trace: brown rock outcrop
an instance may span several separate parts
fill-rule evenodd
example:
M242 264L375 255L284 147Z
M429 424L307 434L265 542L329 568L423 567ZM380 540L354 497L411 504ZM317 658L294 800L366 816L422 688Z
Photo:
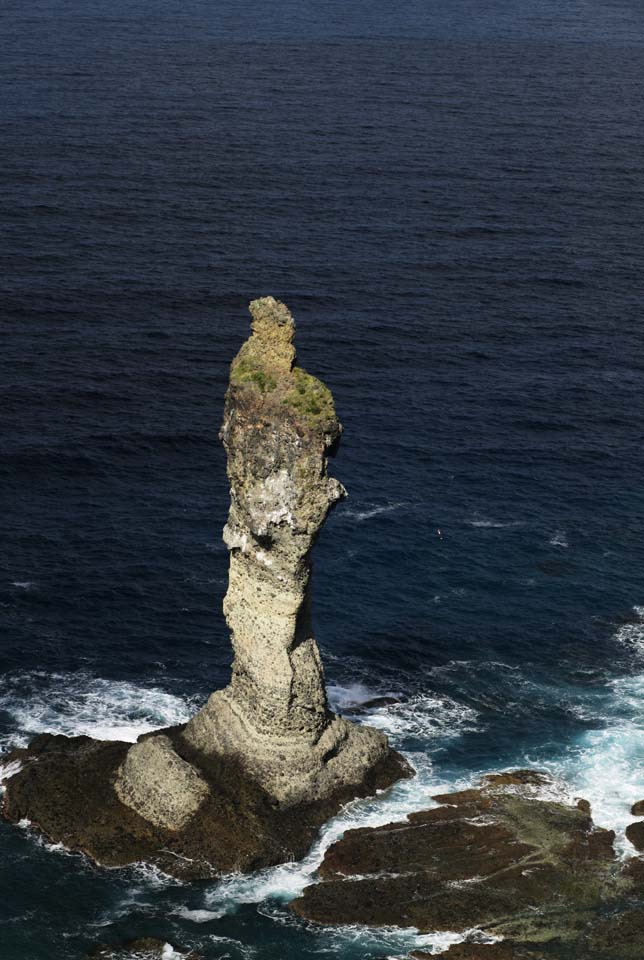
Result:
M632 901L641 893L641 861L634 859L624 868L613 851L614 833L594 826L587 806L553 800L553 784L546 775L532 771L517 771L484 777L480 787L434 797L437 807L409 815L403 822L349 831L328 849L319 870L319 881L309 886L290 906L299 916L321 923L411 926L423 932L444 931L460 932L467 937L473 929L503 939L497 943L465 943L451 946L445 957L532 960L548 958L631 958L643 926Z

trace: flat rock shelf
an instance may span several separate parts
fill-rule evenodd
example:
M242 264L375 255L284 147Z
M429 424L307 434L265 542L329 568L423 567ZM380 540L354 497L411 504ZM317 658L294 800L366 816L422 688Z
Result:
M405 821L379 827L350 830L327 850L318 878L290 907L300 916L319 923L411 926L423 932L453 931L475 941L452 945L444 956L458 960L539 960L550 957L626 960L641 958L644 939L644 860L636 856L621 862L614 853L614 832L594 826L589 803L583 799L567 802L559 798L557 785L545 774L529 769L485 776L480 787L434 797L438 806L409 815ZM412 956L418 960L430 955L417 950Z

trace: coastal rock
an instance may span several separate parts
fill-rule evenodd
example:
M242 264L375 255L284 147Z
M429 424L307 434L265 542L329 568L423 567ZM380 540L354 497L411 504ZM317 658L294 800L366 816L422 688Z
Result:
M638 851L640 852L644 851L644 821L637 821L627 826L625 832L627 838Z
M400 704L402 702L401 698L390 695L376 697L350 707L344 709L344 714L353 716L360 715L364 715L384 707Z
M140 813L143 818L159 827L177 831L183 828L197 812L208 796L210 787L194 766L182 759L173 748L172 742L165 734L145 739L128 749L115 782L115 792L121 802Z
M213 694L203 709L187 724L180 737L188 748L204 756L233 757L276 803L286 805L325 800L348 787L359 791L366 775L391 754L385 735L374 729L350 723L329 711L320 657L311 626L311 550L327 514L346 493L340 482L328 476L327 457L336 451L341 432L330 390L295 364L294 323L286 306L269 297L251 303L253 333L233 361L220 436L226 449L231 502L223 538L230 552L229 587L223 604L234 651L231 684ZM159 758L141 747L132 749L116 780L119 798L149 819L151 809L158 809L155 784ZM175 792L185 798L187 818L197 810L196 780L189 790L185 783Z
M561 800L549 776L532 771L517 771L484 777L480 787L434 797L437 807L409 815L405 821L349 831L328 849L319 870L319 881L309 886L290 906L300 916L319 923L412 926L423 932L450 931L466 934L475 929L503 940L494 944L467 943L452 946L446 955L461 958L542 958L546 956L630 957L630 937L636 918L626 919L639 886L635 870L624 870L613 850L614 833L594 826L587 806ZM614 910L613 920L621 934L621 945L602 932L607 910Z
M254 869L304 854L320 825L352 797L369 795L413 773L380 731L334 715L328 706L321 661L311 624L311 551L327 514L345 494L343 486L327 472L328 457L336 453L341 433L330 390L295 364L294 324L287 307L270 297L251 302L252 333L232 363L221 436L227 453L231 503L223 538L230 552L229 587L223 604L234 653L230 685L213 693L203 709L185 725L143 736L136 745L100 742L89 738L41 737L10 758L22 762L22 769L8 780L3 815L12 820L29 819L51 838L109 865L149 859L178 876L212 876L222 871Z
M442 956L448 960L534 960L534 954L530 954L513 944L502 941L493 943L461 943L452 945ZM410 955L413 960L429 960L431 955L422 951L415 951Z
M644 817L644 800L640 800L633 804L630 811L632 816L640 817Z
M641 960L644 955L644 911L641 902L631 908L610 914L595 925L585 941L586 949L584 956L591 958L619 958L619 960Z

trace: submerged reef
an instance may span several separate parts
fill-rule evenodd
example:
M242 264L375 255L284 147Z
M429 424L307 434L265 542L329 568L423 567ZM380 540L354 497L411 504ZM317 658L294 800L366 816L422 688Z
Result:
M322 823L350 799L371 794L413 773L405 760L392 749L381 732L334 715L328 707L321 660L311 625L311 551L327 513L346 495L342 485L327 474L328 457L336 453L341 433L332 395L324 384L295 365L294 322L286 306L269 296L251 303L252 333L232 363L220 436L227 452L231 505L223 536L230 553L229 584L223 607L234 650L231 683L215 693L187 724L142 736L135 745L76 737L42 735L9 758L23 765L8 782L3 812L9 820L28 819L51 839L109 866L145 859L180 877L208 877L234 870L248 871L304 855Z

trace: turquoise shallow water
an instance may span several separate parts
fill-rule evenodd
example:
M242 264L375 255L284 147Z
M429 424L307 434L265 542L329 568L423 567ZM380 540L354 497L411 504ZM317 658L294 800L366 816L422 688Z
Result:
M631 801L644 797L644 536L641 295L644 20L635 3L385 3L209 4L60 2L8 3L0 10L3 258L0 402L3 548L0 558L0 746L5 750L45 730L133 740L142 731L186 719L227 676L230 652L221 611L227 556L220 537L227 507L225 464L217 436L229 363L247 331L246 301L269 291L285 300L296 314L301 363L330 383L346 431L334 470L351 494L330 519L316 550L316 626L333 702L341 710L386 692L402 700L370 716L410 758L419 776L372 801L355 804L325 830L309 859L256 876L186 887L141 868L107 872L45 844L29 829L0 825L0 936L3 960L80 960L92 943L147 934L199 948L208 960L402 956L418 941L437 951L450 940L406 931L322 930L293 919L286 907L345 824L384 822L423 806L439 788L470 783L483 771L525 763L552 770L567 790L592 800L597 822L623 831Z

